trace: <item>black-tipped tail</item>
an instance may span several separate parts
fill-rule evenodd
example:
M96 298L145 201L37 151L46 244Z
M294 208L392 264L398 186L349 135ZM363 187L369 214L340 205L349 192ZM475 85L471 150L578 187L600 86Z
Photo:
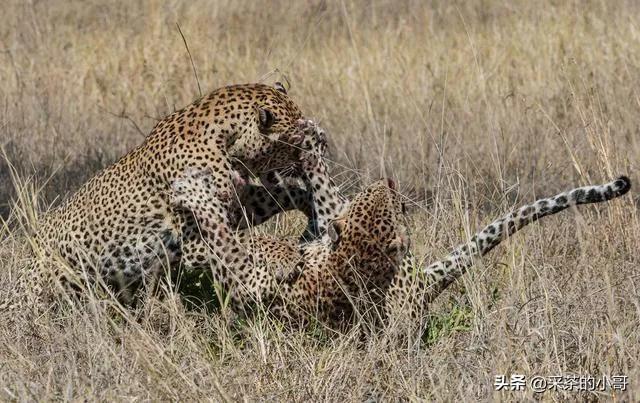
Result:
M631 182L630 180L627 176L623 175L619 177L614 181L614 186L616 189L617 196L621 196L627 193L631 188Z

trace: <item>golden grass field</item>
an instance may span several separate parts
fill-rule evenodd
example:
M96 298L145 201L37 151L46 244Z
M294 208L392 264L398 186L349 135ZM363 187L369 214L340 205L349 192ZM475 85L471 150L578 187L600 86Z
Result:
M63 312L46 310L11 325L6 312L0 312L0 401L9 400L185 400L363 401L410 400L462 401L483 400L640 400L640 228L638 192L640 161L640 3L633 1L307 1L129 1L3 0L0 15L0 143L5 155L0 164L0 293L6 296L15 286L25 242L21 227L32 225L37 215L66 197L91 176L140 142L158 119L199 97L198 80L203 93L227 84L260 81L271 83L285 75L291 83L290 96L330 132L332 172L348 194L380 176L392 176L415 205L411 217L414 252L428 260L441 256L484 223L522 203L579 185L604 182L626 172L635 185L630 194L607 205L583 206L534 224L495 250L436 301L432 308L431 327L419 349L389 343L384 333L361 345L350 334L323 338L309 332L284 330L268 319L256 319L231 328L221 313L185 309L175 295L115 317L108 301L92 299ZM627 392L495 392L495 375L628 375ZM290 214L266 228L284 235L295 235L305 226L299 215ZM185 34L197 73L196 79L176 22Z

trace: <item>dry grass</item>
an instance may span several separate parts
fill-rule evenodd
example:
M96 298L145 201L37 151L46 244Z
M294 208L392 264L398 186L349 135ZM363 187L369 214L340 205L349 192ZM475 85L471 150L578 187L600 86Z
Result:
M637 185L640 151L640 8L635 1L380 1L261 2L228 0L118 2L7 0L0 15L0 141L26 184L32 178L45 187L28 186L19 203L5 161L0 167L0 212L9 223L0 240L0 293L13 289L22 246L15 227L24 211L40 211L76 189L87 178L141 141L157 119L196 98L199 92L176 22L186 35L203 91L231 83L273 79L266 76L277 68L294 84L290 93L303 108L330 130L335 177L356 186L386 174L398 179L405 193L417 202L412 225L416 253L437 257L487 219L523 201L628 172ZM123 317L112 314L110 302L95 300L57 312L46 311L23 324L0 326L0 400L94 399L99 400L322 400L409 399L454 400L606 398L612 393L584 396L569 392L494 392L494 375L628 374L627 401L640 400L640 279L638 275L640 235L637 190L630 195L607 206L589 207L544 220L502 246L435 303L429 341L417 350L386 346L384 334L361 347L347 335L325 339L309 333L284 331L265 319L230 328L221 314L187 311L173 298L150 304ZM293 217L279 221L288 233L300 227ZM0 312L0 324L10 319Z

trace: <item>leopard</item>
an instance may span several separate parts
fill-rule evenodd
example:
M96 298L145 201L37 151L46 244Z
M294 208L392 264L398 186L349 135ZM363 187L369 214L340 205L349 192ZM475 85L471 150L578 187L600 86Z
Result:
M262 222L279 211L297 208L308 194L303 188L285 188L244 185L250 179L267 173L292 171L299 162L300 145L309 121L281 85L271 86L259 83L224 86L215 90L157 122L143 142L111 165L100 171L63 202L42 216L30 237L36 257L31 272L24 274L22 278L44 275L75 288L97 283L105 285L120 302L132 303L137 291L168 266L181 265L196 270L208 269L212 265L227 272L245 276L253 269L252 256L239 253L240 248L232 234L235 228ZM197 216L174 207L169 199L173 182L192 169L206 170L209 174L198 186L216 189L216 193L198 213L215 224L202 231L196 228ZM232 214L238 199L236 188L240 184L249 191L244 192L251 219L242 221L237 214ZM235 295L234 299L247 299L242 295Z
M494 221L472 237L470 241L457 247L452 253L443 260L419 268L416 257L408 246L411 243L406 231L406 221L398 221L402 230L396 240L396 245L402 245L397 239L407 240L408 244L400 248L404 254L397 265L385 268L381 266L380 270L388 274L393 271L392 283L379 284L372 289L384 290L384 301L382 305L382 312L376 311L387 328L395 324L410 324L413 335L420 334L425 330L429 304L455 281L467 271L477 259L485 255L496 246L523 227L545 216L555 214L575 205L605 202L624 195L631 189L631 183L628 177L623 175L611 182L601 185L579 187L524 206ZM313 221L316 225L315 237L336 234L336 224L342 223L349 210L350 200L344 197L329 175L326 165L323 138L308 136L304 142L320 141L320 144L308 145L305 154L314 156L307 165L306 179L309 187L317 193L310 200ZM400 204L404 218L408 219L407 206L409 200L405 198Z
M349 200L339 195L339 190L330 188L321 152L310 157L311 165L305 168L306 180L312 189L316 183L322 191L314 193L312 203L316 215L324 217L327 224L326 231L320 239L302 244L271 236L243 232L236 234L239 243L243 245L247 254L254 256L257 266L250 276L239 280L227 271L213 271L214 278L223 288L244 287L253 290L255 300L243 302L243 306L231 306L236 310L247 313L247 304L257 305L274 316L296 326L317 322L337 330L349 329L367 313L375 326L389 326L400 318L420 321L430 303L479 259L525 226L544 217L556 214L573 206L605 202L623 196L631 187L630 178L623 176L605 184L580 187L526 205L497 219L482 229L467 242L457 247L445 259L417 268L412 254L406 202L391 179L379 179ZM202 175L196 175L177 181L172 201L176 204L195 212L206 202L206 196L193 199L188 189L195 188ZM325 209L328 194L341 209ZM339 210L338 217L326 218ZM205 229L210 223L203 222L200 227Z

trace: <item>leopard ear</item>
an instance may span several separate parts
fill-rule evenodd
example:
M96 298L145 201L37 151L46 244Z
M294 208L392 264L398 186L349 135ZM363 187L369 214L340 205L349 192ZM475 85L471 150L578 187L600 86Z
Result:
M274 85L274 88L279 91L285 94L287 94L287 90L283 84L284 83L278 82L277 81Z
M330 222L327 229L327 233L332 243L337 245L340 241L342 233L345 223L343 219L338 219Z
M393 179L389 178L387 178L387 186L392 190L396 190L397 187L395 181Z

